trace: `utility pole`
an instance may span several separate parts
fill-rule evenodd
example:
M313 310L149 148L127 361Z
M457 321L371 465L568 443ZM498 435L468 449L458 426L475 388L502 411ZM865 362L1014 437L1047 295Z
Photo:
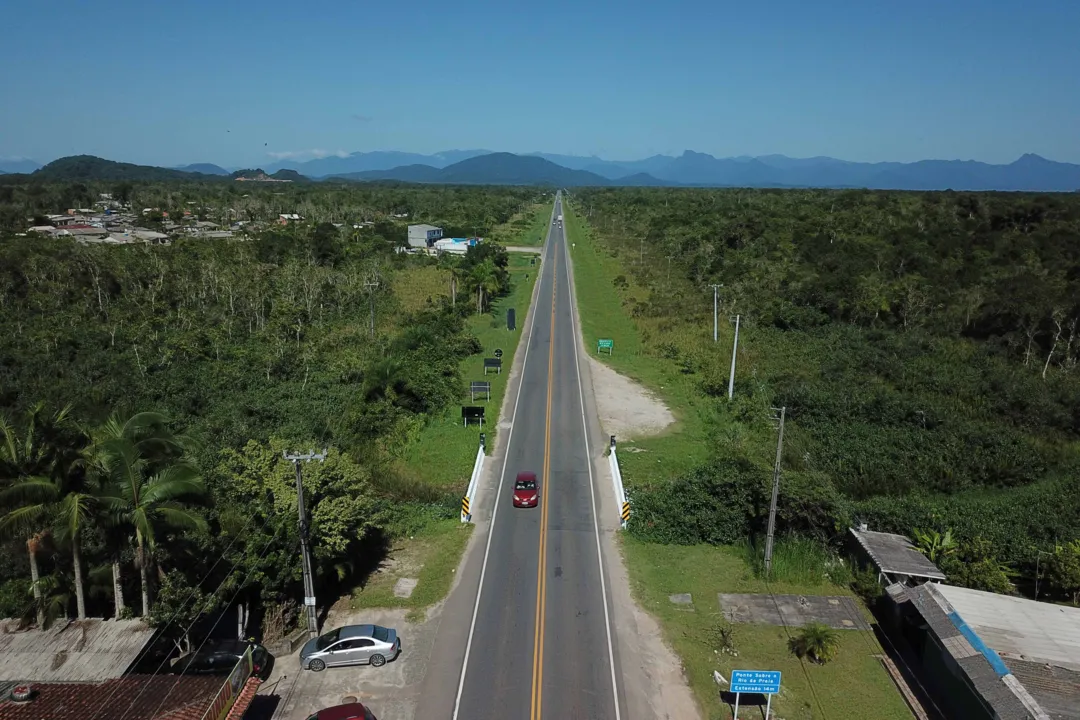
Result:
M671 261L674 256L669 254L666 258L668 262L667 267L667 278L666 282L669 288L670 286L670 273Z
M782 448L786 406L780 408L779 429L771 501L767 533L764 564L767 578L771 570L775 525L780 477Z
M365 280L364 285L369 295L370 311L370 335L373 339L375 335L375 317L374 294L379 285L378 276L373 273Z
M735 328L733 349L732 354L728 389L730 401L733 397L733 393L735 373L737 352L740 316L737 314L735 322Z
M712 284L711 286L714 292L714 319L713 338L715 344L718 340L718 289L724 285L720 284Z
M284 458L294 463L296 475L296 481L303 576L305 593L304 604L307 611L309 639L318 635L318 623L316 609L316 602L308 533L309 531L303 493L301 467L301 461L306 462L314 460L321 462L325 460L327 452L324 448L323 454L316 454L313 450L305 454L293 454L283 453Z

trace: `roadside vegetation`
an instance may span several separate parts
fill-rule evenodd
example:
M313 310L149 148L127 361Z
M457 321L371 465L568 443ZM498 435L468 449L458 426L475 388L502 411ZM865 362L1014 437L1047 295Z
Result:
M204 619L203 631L232 603L246 604L256 628L264 615L286 628L302 595L293 466L281 454L328 448L328 458L303 465L319 600L327 603L361 585L395 548L412 538L429 538L411 603L431 604L445 592L467 534L457 521L460 497L472 463L428 473L408 463L460 403L472 367L487 349L495 320L510 300L524 318L529 292L508 255L495 245L482 245L460 258L439 260L398 254L407 222L429 222L486 235L537 203L537 191L516 189L302 186L181 183L163 184L66 183L0 186L0 209L24 218L86 204L100 192L122 193L139 207L199 208L211 218L225 207L264 222L298 209L310 222L227 240L181 240L164 247L83 245L70 241L10 237L0 242L0 455L0 617L144 616L160 626L175 618ZM445 281L452 269L458 279L456 304Z
M735 632L753 635L735 663L697 645L711 632L718 592L748 592L747 579L758 577L777 440L774 408L787 407L773 592L859 594L873 603L874 585L839 563L846 529L857 523L910 536L957 584L1000 592L1033 593L1038 553L1042 552L1040 598L1072 603L1079 588L1080 489L1077 436L1080 396L1077 278L1080 274L1080 201L1070 196L808 191L599 189L574 192L568 219L586 345L595 351L597 337L614 338L615 352L599 358L663 397L679 421L660 436L620 445L620 459L634 511L623 545L637 598L660 617L706 712L721 712L711 669L783 669L796 660L790 638L770 637L783 629L738 625ZM872 655L882 652L871 635L843 630L833 662L795 665L784 675L798 700L779 698L786 717L796 717L811 688L798 689L804 665L828 714L855 712L880 690L904 717L903 703ZM734 400L726 398L735 314L741 317ZM677 592L694 592L696 612L684 612L666 599ZM713 283L720 283L719 344L712 343ZM839 662L850 671L830 675Z

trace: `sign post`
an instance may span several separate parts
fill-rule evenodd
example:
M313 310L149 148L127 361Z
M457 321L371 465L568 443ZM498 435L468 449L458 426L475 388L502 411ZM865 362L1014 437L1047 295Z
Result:
M606 350L609 355L613 352L613 339L599 339L597 343L597 353L599 354L601 350Z
M734 720L738 719L739 702L741 693L765 694L767 698L765 720L768 720L771 710L771 698L773 694L778 694L780 690L781 676L781 671L765 671L733 670L730 685L730 691L736 694Z

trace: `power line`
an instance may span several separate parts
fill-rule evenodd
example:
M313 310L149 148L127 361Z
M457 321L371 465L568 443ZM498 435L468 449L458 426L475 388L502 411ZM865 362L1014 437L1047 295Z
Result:
M234 601L245 587L252 574L256 569L258 563L253 563L242 581L237 588L200 645L195 651L195 656L201 650ZM190 665L183 668L168 693L164 694L161 701L151 717L157 717L160 710L169 696L179 683ZM280 531L281 525L267 543L257 559L261 561ZM119 720L126 718L127 710L124 715Z
M309 544L306 508L304 501L302 482L301 462L309 462L313 460L323 462L328 454L325 448L322 454L316 454L313 450L305 454L293 454L283 453L284 458L294 463L295 467L300 541L304 588L305 592L304 603L308 620L308 632L309 638L314 637L318 634L318 623L311 556Z
M714 319L713 328L713 339L714 343L718 342L718 289L724 285L722 284L713 284L709 286L713 288L713 321Z
M207 579L239 538L243 535L255 518L254 514L249 519L240 533L236 534L211 567L194 586L190 597L174 612L172 617L166 625L156 634L156 638L147 644L129 667L117 680L121 680L130 674L133 669L138 666L145 656L156 643L156 639L162 637L167 629L179 618L180 614L186 610L189 603L193 603L203 582ZM95 710L95 714L107 705L119 689L119 682L113 689L100 706ZM164 664L164 661L154 673L155 676ZM263 521L264 528L269 515ZM237 563L233 563L233 570ZM232 569L229 574L226 579L231 575Z
M783 437L786 412L786 405L780 409L778 438L773 477L773 483L768 523L764 562L766 579L771 571L779 488L781 468Z

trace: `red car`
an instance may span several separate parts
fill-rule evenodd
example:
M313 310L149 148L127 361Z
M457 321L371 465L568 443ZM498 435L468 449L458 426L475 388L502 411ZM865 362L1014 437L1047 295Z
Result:
M360 703L349 703L323 709L310 716L307 720L376 720L374 715Z
M519 472L516 477L513 495L513 506L525 508L538 506L539 498L539 488L535 473L531 472Z

